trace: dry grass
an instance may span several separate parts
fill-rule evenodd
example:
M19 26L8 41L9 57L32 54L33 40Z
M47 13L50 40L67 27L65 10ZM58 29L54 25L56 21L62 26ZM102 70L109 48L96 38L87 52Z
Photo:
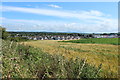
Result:
M43 52L46 52L54 55L55 54L61 54L67 58L69 59L72 58L74 59L75 57L79 57L84 59L85 58L87 57L87 63L94 65L97 67L102 63L102 68L104 71L103 70L103 75L107 75L103 77L109 77L107 76L111 77L112 76L108 76L111 75L108 73L112 73L115 75L113 76L112 77L116 77L117 75L118 67L117 69L118 65L118 45L100 44L84 44L70 43L66 43L60 42L53 40L43 40L41 41L34 41L24 42L24 44L34 46L32 47L37 47L42 49Z

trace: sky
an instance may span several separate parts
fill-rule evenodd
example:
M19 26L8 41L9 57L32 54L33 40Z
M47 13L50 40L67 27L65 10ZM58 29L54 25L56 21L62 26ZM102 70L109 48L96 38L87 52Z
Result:
M1 7L0 7L2 15L0 18L2 21L1 25L7 29L7 31L16 31L43 32L67 32L86 33L111 33L118 32L118 3L116 2L3 2Z
M119 0L0 0L3 2L119 2Z

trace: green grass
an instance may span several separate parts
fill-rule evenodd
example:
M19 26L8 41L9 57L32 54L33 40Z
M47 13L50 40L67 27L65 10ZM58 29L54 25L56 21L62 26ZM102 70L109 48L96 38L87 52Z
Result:
M68 60L62 56L60 55L51 55L47 53L42 52L39 48L35 48L30 46L26 46L23 44L19 44L15 42L5 41L3 41L2 48L2 64L3 62L2 68L3 72L2 73L2 78L38 78L42 79L47 78L98 78L102 76L100 76L101 70L101 65L98 67L97 68L93 66L88 64L85 59L80 59L76 58L75 60L72 59Z
M99 44L107 44L120 45L120 43L118 43L118 38L91 38L89 39L84 39L76 40L62 41L59 42L65 42L78 43L86 43Z

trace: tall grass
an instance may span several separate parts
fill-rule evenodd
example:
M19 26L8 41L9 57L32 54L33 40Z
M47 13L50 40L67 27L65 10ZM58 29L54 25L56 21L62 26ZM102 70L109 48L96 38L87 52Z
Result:
M3 72L2 73L2 78L38 78L42 79L49 78L97 78L101 77L100 75L101 69L101 65L97 68L93 66L86 63L86 59L81 59L81 60L77 58L74 60L72 59L68 60L62 56L60 55L51 55L47 53L43 53L40 49L29 46L25 46L24 44L19 44L15 42L5 41L3 41L2 50L3 57L2 58L2 64L3 64L2 68Z

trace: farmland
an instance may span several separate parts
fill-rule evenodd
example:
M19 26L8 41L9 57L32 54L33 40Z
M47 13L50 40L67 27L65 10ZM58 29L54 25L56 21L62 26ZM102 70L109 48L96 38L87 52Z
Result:
M53 55L43 52L42 51L40 48L36 48L31 46L26 46L23 44L19 44L15 42L5 41L3 39L2 52L2 60L3 65L1 66L0 67L2 68L2 72L1 70L0 73L2 73L2 78L4 79L23 78L37 78L41 79L50 78L100 78L101 65L100 64L98 68L96 68L93 66L88 64L85 59L80 59L76 58L75 60L69 60L60 55Z
M18 42L4 41L3 39L2 52L3 50L3 55L2 59L3 61L3 65L2 67L3 73L2 77L5 78L38 78L42 79L47 78L102 78L117 78L118 70L118 45L108 44L98 44L84 43L86 44L68 42L64 42L56 40L42 40L34 41Z
M91 39L87 39L73 40L67 41L63 41L61 42L66 42L77 43L81 43L86 44L84 43L88 44L86 43L99 44L108 44L119 45L118 41L119 43L118 38L89 38Z
M39 41L32 41L26 42L23 44L28 45L38 48L39 48L44 52L48 53L53 55L60 54L66 58L69 59L74 59L72 60L76 59L76 57L83 59L86 59L87 57L87 63L89 63L91 65L95 65L95 67L98 67L101 63L102 65L102 74L100 74L104 77L117 77L118 65L118 45L113 45L109 42L108 41L106 45L105 43L99 44L90 44L90 41L88 45L88 43L82 44L84 43L80 44L76 43L72 43L68 41L66 42L68 43L59 41L51 40L45 40L41 41L37 40ZM117 41L116 38L115 40ZM95 41L97 42L96 39Z

